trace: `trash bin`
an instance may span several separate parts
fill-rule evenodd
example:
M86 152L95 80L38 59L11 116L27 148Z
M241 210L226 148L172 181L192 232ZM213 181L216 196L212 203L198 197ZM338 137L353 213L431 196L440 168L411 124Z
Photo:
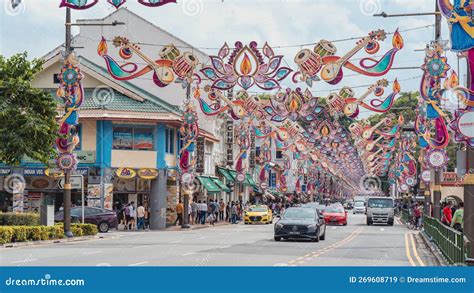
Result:
M46 226L53 226L54 224L54 205L41 205L40 208L40 224Z

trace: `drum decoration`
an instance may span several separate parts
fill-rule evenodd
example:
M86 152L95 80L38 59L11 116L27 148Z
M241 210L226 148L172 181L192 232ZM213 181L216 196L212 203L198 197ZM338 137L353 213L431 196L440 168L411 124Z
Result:
M226 43L220 49L217 56L210 56L211 66L202 68L201 73L212 82L212 88L223 90L227 90L238 86L246 90L255 85L264 90L280 89L280 82L288 76L292 71L289 67L280 67L283 55L275 55L273 50L266 42L261 51L257 47L257 43L253 41L248 45L244 45L240 42L236 42L234 50L232 52Z
M318 98L313 97L310 91L308 89L303 93L300 88L296 88L295 90L287 89L283 92L278 93L278 94L270 99L270 105L263 108L269 116L271 121L282 122L288 119L294 121L303 120L309 122L316 120L317 115L321 113L324 108L318 105Z
M387 35L383 30L371 31L366 37L359 40L354 48L342 56L335 56L336 50L333 44L327 41L323 40L317 44L312 52L307 49L300 50L295 57L295 63L298 65L299 71L293 74L293 80L295 83L299 81L306 82L307 86L312 86L313 82L321 79L330 84L337 84L343 79L343 67L358 73L368 76L383 76L389 71L393 63L396 53L403 48L403 39L397 30L393 35L392 40L393 48L387 52L378 60L368 57L361 59L358 66L350 62L350 59L356 54L363 49L370 55L375 54L379 49L378 41L384 41ZM320 78L315 75L319 73Z
M178 166L180 171L182 183L190 183L185 181L188 177L192 177L192 171L194 167L196 162L193 156L195 149L196 142L199 134L198 117L196 112L196 108L193 102L189 99L185 99L182 106L183 110L182 122L181 126L179 130L180 134L180 138L183 146L180 151L179 156L179 162ZM183 174L188 174L189 176L183 176Z
M59 136L56 140L56 148L58 152L58 156L56 160L58 167L65 172L76 169L77 165L77 159L73 153L72 153L79 141L79 137L76 131L75 127L78 123L78 115L77 111L83 101L83 90L81 82L83 75L79 67L79 63L74 54L72 52L65 60L60 73L58 76L60 83L59 87L56 92L57 97L61 98L64 103L64 114L60 120L59 132Z
M344 105L344 101L341 96L335 93L330 93L326 99L329 107L329 111L331 115L334 115L343 111Z
M118 36L113 39L113 45L119 49L119 54L122 58L127 60L131 58L135 55L142 60L139 62L147 64L140 68L136 63L130 62L121 65L108 54L107 42L103 36L100 42L97 49L99 56L103 57L106 63L107 69L109 73L114 79L121 80L131 80L142 76L150 72L154 73L152 79L156 86L161 87L165 87L174 82L181 83L182 87L186 88L189 84L194 83L199 84L201 79L194 71L199 61L191 52L184 52L180 54L179 50L173 45L166 45L160 52L160 59L154 60L145 54L137 44L130 42L127 38Z
M100 0L61 0L60 7L66 7L77 10L84 10L92 7L97 4ZM158 7L166 4L173 3L177 3L177 0L138 0L138 4L139 3L145 6L152 7ZM113 6L117 9L121 6L126 3L126 0L107 0L108 3Z

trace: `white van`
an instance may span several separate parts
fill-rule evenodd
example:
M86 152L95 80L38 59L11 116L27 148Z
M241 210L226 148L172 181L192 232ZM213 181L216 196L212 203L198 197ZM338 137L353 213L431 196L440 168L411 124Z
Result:
M371 225L374 223L383 223L392 226L394 222L394 202L393 198L389 197L369 197L367 200L366 214L367 216L367 225Z

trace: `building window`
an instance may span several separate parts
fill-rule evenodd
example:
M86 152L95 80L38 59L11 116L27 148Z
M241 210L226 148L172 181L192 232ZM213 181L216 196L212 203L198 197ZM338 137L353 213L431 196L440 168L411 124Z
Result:
M255 156L258 157L260 156L261 151L261 147L259 146L257 147L255 147Z
M59 74L53 74L53 83L55 84L59 84L60 82L59 78L58 77Z
M154 150L154 128L146 126L117 126L113 128L113 149L130 150Z
M277 149L276 152L276 159L282 159L283 157L283 153L281 149Z
M166 153L174 154L175 152L175 130L173 129L166 128L165 133L165 137L166 147L165 149Z

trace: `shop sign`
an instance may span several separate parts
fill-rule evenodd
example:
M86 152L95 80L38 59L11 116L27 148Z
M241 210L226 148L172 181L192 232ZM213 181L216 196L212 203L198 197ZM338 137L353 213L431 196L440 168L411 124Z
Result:
M458 128L460 133L466 137L471 139L474 138L474 112L470 111L466 112L459 118L458 123Z
M136 176L136 172L134 169L130 168L117 168L115 172L117 176L118 177L122 179L131 179L135 177Z
M155 179L158 175L158 171L157 169L149 168L140 168L137 173L140 178L145 179Z
M25 168L23 174L25 176L45 176L45 168Z
M40 171L37 171L38 175L31 175L33 174L28 175L26 172L27 169L33 169L31 168L25 168L24 176L46 176L55 178L58 177L63 177L64 173L58 168L54 168L40 169L44 171L42 171L43 173ZM75 170L71 170L71 175L80 175L87 176L89 171L89 168L85 167L86 168L78 168ZM34 171L30 171L31 174Z
M83 151L80 150L72 152L77 155L77 158L80 164L91 164L95 163L95 151L85 150ZM22 163L28 164L29 163L42 163L27 156L26 156L22 158ZM51 164L56 164L56 158L57 156L58 155L54 154L49 157L48 163Z
M80 176L74 176L74 175L70 177L71 188L74 189L82 189L82 177ZM58 182L58 185L59 189L64 189L65 178L61 178Z
M10 174L11 172L11 168L0 168L0 176L6 176Z

